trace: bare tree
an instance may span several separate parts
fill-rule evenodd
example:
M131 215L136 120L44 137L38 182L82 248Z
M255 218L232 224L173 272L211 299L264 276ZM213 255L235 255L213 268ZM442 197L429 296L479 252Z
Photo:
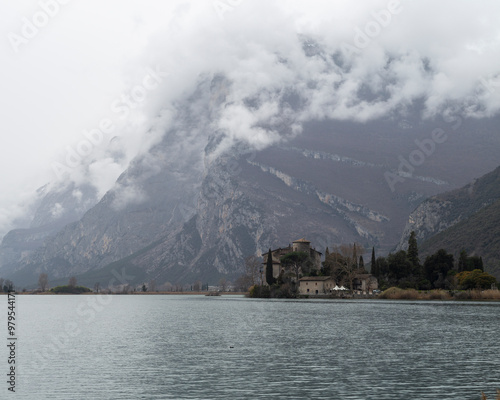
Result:
M249 286L253 286L259 282L259 274L262 267L262 263L261 258L254 255L251 255L245 259L245 276L247 277Z
M3 290L3 291L7 293L14 290L14 284L11 280L7 279L4 281Z
M262 284L261 279L262 272L263 268L262 263L262 259L254 255L245 258L244 272L235 282L236 287L237 285L238 290L246 291L252 286L258 284Z
M196 291L197 292L201 290L202 282L199 280L197 280L193 285L193 291Z
M366 251L363 246L357 243L351 244L342 244L339 246L332 246L333 251L329 253L324 262L324 269L325 273L331 276L336 282L349 287L352 291L354 280L358 274L363 273L364 269L360 269L358 262L358 256L363 255Z
M68 286L72 287L76 287L77 285L77 281L76 277L73 276L69 278Z
M98 293L99 293L100 287L100 282L96 282L94 285L94 290Z
M174 286L174 291L177 292L183 292L183 288L182 284L178 283L177 282Z
M225 278L221 278L219 282L219 286L220 286L222 292L225 292L227 287L227 282Z
M150 280L149 285L149 291L152 292L156 292L156 281L157 280L154 279Z
M45 292L47 288L48 284L48 276L46 273L42 273L39 275L38 284L38 285L42 292Z

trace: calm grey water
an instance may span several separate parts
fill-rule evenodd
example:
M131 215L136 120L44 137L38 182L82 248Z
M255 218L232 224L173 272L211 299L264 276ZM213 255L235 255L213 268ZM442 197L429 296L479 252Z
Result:
M6 379L0 387L0 398L41 399L225 399L480 399L481 389L492 397L496 387L500 389L500 303L400 302L370 301L314 301L252 300L237 296L208 297L198 296L17 296L18 326L17 364L18 368L16 394L8 393ZM1 296L0 321L6 332L7 299ZM5 333L0 370L4 377L8 371Z

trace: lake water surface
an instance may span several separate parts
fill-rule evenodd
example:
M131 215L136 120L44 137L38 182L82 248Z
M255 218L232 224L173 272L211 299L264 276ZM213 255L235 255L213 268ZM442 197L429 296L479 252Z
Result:
M500 303L414 302L375 301L262 300L233 296L212 297L198 296L41 296L17 295L16 299L17 315L16 393L8 393L6 378L0 388L0 398L39 399L390 399L480 399L481 389L492 398L496 388L500 388ZM5 331L0 371L5 378L9 367L7 363L7 298L1 296L0 322Z

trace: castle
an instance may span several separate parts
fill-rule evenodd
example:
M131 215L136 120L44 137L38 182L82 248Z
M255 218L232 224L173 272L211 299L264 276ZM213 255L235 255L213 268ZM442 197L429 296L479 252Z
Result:
M271 250L272 259L273 277L276 279L286 274L293 272L297 276L291 279L298 285L299 294L303 295L321 295L330 294L339 289L336 280L331 276L319 276L321 271L322 263L321 259L322 253L311 247L311 242L303 238L294 241L288 247ZM373 275L356 271L351 282L352 290L360 294L372 293L374 289L378 289L378 281ZM290 271L290 267L281 264L281 258L292 252L299 252L308 254L309 258L307 271L303 271L301 266L297 271ZM263 260L261 273L265 276L267 276L266 272L269 252L262 254ZM343 278L340 283L345 280ZM314 274L310 273L317 272Z
M280 274L285 272L284 267L281 265L280 258L287 254L294 252L303 252L308 254L312 262L311 268L319 272L321 269L321 259L322 253L311 247L311 242L304 238L296 240L292 242L292 244L285 248L280 248L273 250L271 250L273 267L273 277L277 279ZM264 259L263 264L264 268L263 269L264 276L266 276L267 261L268 257L268 252L262 255Z

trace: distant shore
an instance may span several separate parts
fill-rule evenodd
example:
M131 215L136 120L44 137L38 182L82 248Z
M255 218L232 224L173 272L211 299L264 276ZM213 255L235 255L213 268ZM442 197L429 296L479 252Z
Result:
M441 300L442 301L500 301L500 290L484 290L452 291L440 290L418 291L414 289L403 289L392 287L379 294L373 295L347 294L344 296L333 296L328 294L311 296L301 295L295 298L299 300L311 300L315 299L322 300L408 300L431 301ZM212 292L202 291L196 291L173 292L169 291L145 292L139 291L127 293L87 292L89 293L54 293L49 291L43 292L27 292L15 292L16 295L78 295L82 296L91 295L112 295L123 296L130 295L137 296L160 295L187 295L208 296ZM222 296L230 296L234 295L243 296L248 296L249 292L218 292ZM210 296L214 298L220 296ZM6 295L8 293L0 293Z
M109 293L105 292L100 292L76 293L56 293L48 291L44 292L31 292L27 291L25 292L15 292L16 295L78 295L82 296L89 295L129 295L206 295L210 293L205 291L203 292L186 291L184 292L168 292L164 291L154 292L135 292L125 293L113 292ZM249 292L220 292L221 295L247 295ZM7 295L7 293L0 293L1 294Z

